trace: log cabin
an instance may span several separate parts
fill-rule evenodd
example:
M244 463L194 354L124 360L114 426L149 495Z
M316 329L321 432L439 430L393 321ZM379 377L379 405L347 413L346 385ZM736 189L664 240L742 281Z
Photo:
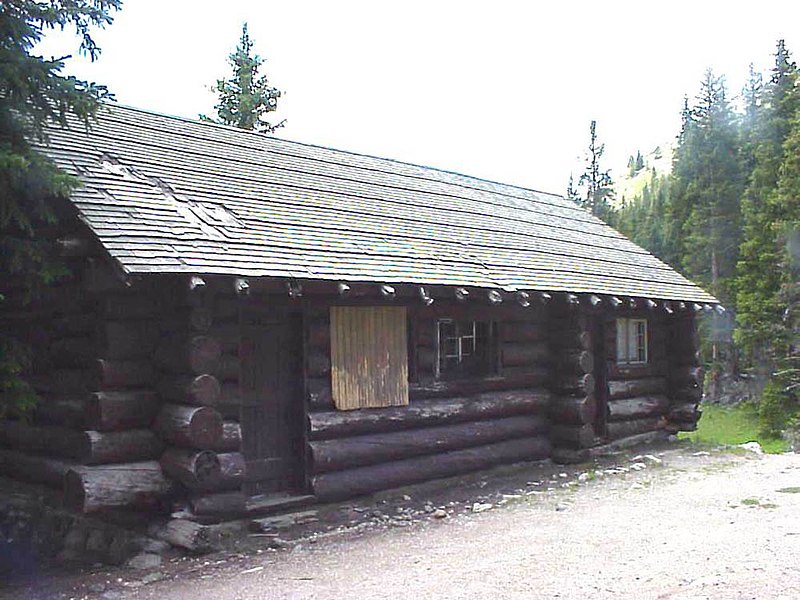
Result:
M104 107L93 125L52 130L40 149L81 182L68 201L58 205L60 220L52 241L72 273L29 305L15 295L14 281L3 284L8 303L2 324L34 349L28 379L41 397L32 419L0 421L0 473L61 489L66 506L86 514L113 510L164 511L178 498L201 520L236 518L313 502L326 502L520 461L580 462L604 444L696 428L703 382L696 322L704 312L720 309L715 298L581 208L562 197L421 166L288 141L236 129L114 105Z

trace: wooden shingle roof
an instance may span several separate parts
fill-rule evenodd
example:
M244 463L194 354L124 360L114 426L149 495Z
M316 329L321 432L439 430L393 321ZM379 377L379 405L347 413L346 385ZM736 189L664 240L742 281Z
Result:
M592 215L562 197L439 170L278 139L215 124L192 121L115 105L104 107L88 133L82 126L51 131L46 151L62 168L79 176L83 184L72 196L81 217L127 274L182 273L471 286L500 289L584 292L715 303L716 299Z

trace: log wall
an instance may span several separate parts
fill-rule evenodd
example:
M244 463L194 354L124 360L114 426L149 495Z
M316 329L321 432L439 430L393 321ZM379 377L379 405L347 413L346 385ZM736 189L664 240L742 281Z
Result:
M320 501L330 501L434 478L451 476L507 462L538 460L550 457L548 409L551 395L545 387L549 362L544 308L540 307L489 307L475 303L438 302L427 308L417 302L408 304L409 406L378 408L356 411L334 411L331 398L330 373L330 328L327 306L313 307L306 314L306 393L308 417L307 465L310 488ZM448 381L436 380L438 318L485 320L489 314L494 321L496 334L493 374L468 380Z
M669 330L667 338L668 359L667 363L669 371L668 386L669 408L667 416L667 428L671 431L694 431L697 427L697 422L701 414L699 407L703 394L704 373L701 367L699 349L700 345L695 314L689 310L672 315L669 321Z

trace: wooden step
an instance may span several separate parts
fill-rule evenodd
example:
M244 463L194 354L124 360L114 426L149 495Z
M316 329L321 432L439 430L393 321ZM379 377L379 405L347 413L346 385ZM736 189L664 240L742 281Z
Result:
M307 506L316 502L316 497L313 495L295 495L285 492L276 493L262 494L250 497L246 503L246 514L250 517L264 516L274 514L296 508Z

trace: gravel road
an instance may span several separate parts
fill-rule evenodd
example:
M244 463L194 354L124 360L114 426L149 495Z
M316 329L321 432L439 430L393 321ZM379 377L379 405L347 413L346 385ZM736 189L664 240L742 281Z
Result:
M640 456L624 455L591 470L552 471L547 479L522 484L518 494L497 495L471 510L454 510L444 519L423 511L400 527L397 520L378 527L311 536L287 549L194 559L154 577L111 573L95 594L86 594L86 582L76 583L71 592L61 588L67 597L182 599L285 598L355 599L366 598L647 598L680 599L719 598L800 598L800 454L762 455L743 450L700 452L690 447L671 447Z

